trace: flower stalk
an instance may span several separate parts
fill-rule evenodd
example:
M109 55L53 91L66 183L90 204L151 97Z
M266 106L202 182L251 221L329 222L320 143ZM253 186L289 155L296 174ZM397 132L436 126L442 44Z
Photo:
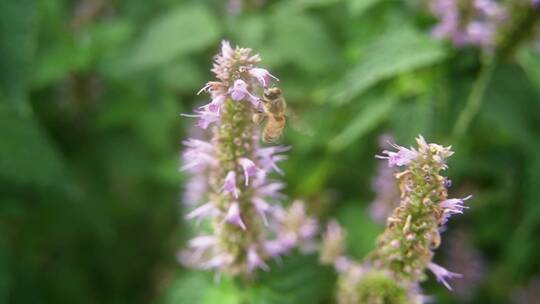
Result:
M186 218L201 221L201 235L191 240L179 256L180 262L188 266L203 269L213 269L230 276L251 277L256 269L268 270L266 260L283 254L312 237L316 231L316 222L305 215L303 203L296 201L289 210L285 210L278 204L284 196L280 192L286 185L269 178L273 172L283 173L276 164L286 158L281 153L286 152L290 147L274 146L264 147L260 145L261 131L259 126L253 122L252 117L264 112L262 93L277 79L266 70L257 66L260 60L259 55L252 55L250 49L237 47L233 48L224 40L220 53L215 58L213 69L216 79L207 83L199 93L208 92L212 101L196 110L194 114L185 116L198 118L197 126L211 132L210 141L191 139L185 141L184 162L182 169L191 175L191 181L187 184L185 197L191 209ZM284 232L284 227L294 227Z
M464 202L471 197L449 199L447 189L452 183L440 173L447 168L446 159L453 154L451 148L432 143L427 143L421 135L416 140L418 148L407 148L393 144L394 151L385 150L378 158L387 160L389 167L404 168L395 174L400 190L399 205L388 218L385 231L379 236L376 249L372 252L360 263L355 262L343 255L339 256L343 246L344 233L332 221L323 239L321 259L323 263L334 265L340 274L338 286L338 302L345 304L368 303L423 303L426 298L420 293L419 284L426 279L426 270L430 270L443 285L451 289L448 280L461 277L461 275L450 271L432 262L434 252L441 244L441 230L452 215L461 214L467 209Z

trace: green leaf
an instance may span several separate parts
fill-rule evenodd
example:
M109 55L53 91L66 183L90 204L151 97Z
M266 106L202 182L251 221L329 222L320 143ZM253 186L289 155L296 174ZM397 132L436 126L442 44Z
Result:
M352 14L357 16L362 14L375 5L383 1L379 0L349 0L348 3L349 9Z
M540 56L538 56L538 53L531 49L522 48L518 55L518 61L530 80L535 86L538 91L540 91Z
M423 35L408 27L404 27L397 29L393 29L382 35L375 42L368 46L359 62L334 89L330 99L334 102L340 104L349 102L372 86L383 80L411 71L437 63L445 58L445 51L441 44Z
M514 231L512 236L508 241L507 252L509 263L512 267L513 273L521 275L527 272L530 267L530 261L535 259L538 247L536 243L529 241L535 238L540 227L540 204L538 204L538 197L540 197L540 190L538 186L540 183L540 149L537 147L530 150L530 154L527 160L527 171L522 175L525 192L525 201L523 217Z
M338 63L337 56L338 50L326 30L319 21L305 14L294 14L279 12L272 20L273 26L274 40L272 44L273 48L266 50L268 53L275 52L288 63L292 64L305 71L312 73L320 73L333 68Z
M53 143L44 132L40 126L32 119L18 115L1 107L0 108L0 134L2 134L0 141L0 178L4 178L12 182L28 183L43 186L47 186L62 185L61 179L65 173L65 169L61 158Z
M269 272L261 274L260 284L253 290L254 294L254 300L248 303L265 304L327 303L330 299L333 288L333 270L328 267L321 266L318 262L318 257L315 255L303 256L296 255L284 257L283 263L272 264Z
M190 53L199 51L215 43L219 37L220 31L216 19L206 7L201 5L195 5L191 6L180 6L175 8L163 15L156 17L143 34L136 47L133 55L132 62L133 68L138 69L147 68L165 64L179 57Z
M174 281L168 289L168 292L165 294L163 304L201 303L203 303L203 299L205 299L205 295L212 284L205 275L198 273L189 273Z
M432 103L428 100L421 98L411 103L403 103L397 104L393 110L389 119L391 129L396 141L403 144L409 142L420 134L427 137L430 135L433 123L433 108Z
M0 239L0 302L7 303L8 301L10 288L12 283L11 270L12 260L11 262L10 252L9 248L6 246L3 239ZM3 203L7 203L4 200Z
M225 277L221 278L219 281L213 280L207 274L195 272L191 272L181 277L173 282L168 289L161 302L165 304L188 304L192 303L209 304L219 303L222 304L240 304L244 293L238 289L232 279Z
M395 103L395 98L387 96L378 96L369 102L356 116L345 129L340 134L330 141L329 146L332 150L337 151L345 148L362 137L382 123L391 111Z
M504 140L520 144L527 147L538 143L538 135L536 131L537 120L540 114L536 101L540 98L539 94L527 79L526 75L518 67L501 65L496 71L486 92L484 99L484 105L479 114L479 119L487 124L491 132L498 132L499 140Z
M268 30L269 26L267 16L262 14L258 15L251 15L239 16L231 20L230 29L231 27L232 32L231 34L237 44L243 46L248 46L253 49L257 49L258 50L267 35ZM264 61L266 62L266 58Z
M297 193L307 196L308 195L313 195L313 191L317 192L324 188L327 181L329 177L333 171L333 162L329 159L324 159L311 167L308 175L303 178L297 187Z
M344 204L337 212L337 217L340 223L347 230L347 246L348 252L357 258L362 258L375 248L376 240L377 236L383 232L384 228L374 222L366 212L364 205L356 201L352 201Z
M233 281L229 279L224 278L220 280L219 284L214 284L207 292L204 299L201 303L206 304L212 304L216 303L227 304L238 304L242 303L241 295L241 291L237 289Z
M31 68L35 46L35 28L36 15L35 4L33 0L21 0L19 1L0 1L0 11L2 14L0 21L0 98L16 108L18 112L27 114L31 111L30 107L26 104L27 92L27 88L31 73Z
M37 55L37 66L32 78L32 87L38 89L53 84L63 78L69 73L82 70L90 66L92 55L92 49L83 44L78 44L75 40L68 43L61 43Z
M205 76L198 65L197 65L192 61L186 60L182 60L170 65L163 69L162 76L162 82L167 88L175 90L183 91L192 94L200 89L201 84L205 82Z
M333 5L342 2L344 2L344 0L297 0L293 1L289 1L281 2L280 5L279 9L288 10L292 11L293 10L305 10L311 8L326 7L324 6Z

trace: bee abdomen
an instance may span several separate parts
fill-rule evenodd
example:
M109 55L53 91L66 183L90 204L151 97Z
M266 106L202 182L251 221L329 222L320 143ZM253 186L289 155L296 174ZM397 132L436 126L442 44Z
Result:
M285 123L285 119L283 118L274 118L269 120L263 132L263 141L272 143L277 141L281 137Z

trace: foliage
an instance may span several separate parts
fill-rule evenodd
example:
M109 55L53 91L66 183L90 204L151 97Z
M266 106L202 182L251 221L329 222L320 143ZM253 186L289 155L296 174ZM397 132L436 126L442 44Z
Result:
M333 0L264 1L262 7L250 0L239 15L229 14L226 1L207 0L113 0L0 1L0 214L0 303L243 303L330 303L336 279L331 270L317 264L317 256L290 255L249 286L182 269L176 262L176 251L184 245L187 233L179 200L184 176L177 172L180 140L187 137L190 119L177 116L205 101L195 94L210 76L210 60L223 37L261 53L265 64L277 75L292 112L283 141L293 147L284 166L288 197L308 200L311 211L323 219L336 214L349 231L350 252L360 257L374 247L375 237L380 230L364 212L373 196L369 187L375 171L378 135L391 132L399 143L411 143L418 133L441 144L451 144L456 152L447 175L453 179L452 197L471 192L470 210L451 225L448 234L457 229L465 229L487 264L483 278L468 300L472 303L506 303L540 272L540 243L534 241L540 231L540 58L530 45L523 42L510 57L497 63L480 101L480 109L459 139L452 132L482 65L481 54L474 49L454 50L450 44L434 40L428 35L433 22L419 1ZM448 293L435 283L422 286L441 303L463 302L458 293Z

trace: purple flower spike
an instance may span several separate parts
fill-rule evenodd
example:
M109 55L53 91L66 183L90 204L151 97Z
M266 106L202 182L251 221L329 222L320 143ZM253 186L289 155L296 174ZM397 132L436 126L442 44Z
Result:
M223 40L221 50L222 56L228 58L233 56L234 54L234 50L231 46L229 42L225 40Z
M213 204L214 203L209 202L195 209L186 215L187 220L188 219L192 219L196 218L200 220L201 219L207 217L211 215L215 212L215 208Z
M463 210L469 208L466 206L464 206L464 202L472 197L471 195L461 199L455 199L457 198L452 199L448 199L440 203L440 206L450 213L453 214L463 214Z
M246 98L251 102L256 104L258 102L258 98L251 94L248 90L248 86L246 82L240 79L237 79L234 83L232 88L230 90L230 95L232 99L236 101L240 101L246 99Z
M278 81L280 80L268 72L268 70L261 68L253 68L249 70L250 75L254 77L260 82L263 87L267 87L269 83L270 78L274 79L274 80Z
M387 155L385 156L376 155L375 157L381 159L388 159L388 166L391 167L398 166L398 167L407 165L416 158L418 157L418 152L413 149L408 149L404 147L393 144L391 145L398 150L395 152L384 150L382 153Z
M249 184L249 177L252 176L256 176L258 171L260 170L255 164L254 162L247 158L240 158L238 161L242 168L244 172L245 181L245 185L248 186Z
M204 92L211 92L212 83L210 82L209 82L205 84L205 86L200 89L196 94L197 95L199 95Z
M212 145L206 142L199 140L194 139L190 139L183 142L188 147L183 154L184 165L179 169L182 171L194 172L202 170L209 166L215 165L217 161L214 156L214 151Z
M239 190L236 186L236 173L233 171L229 171L226 176L225 179L224 184L222 189L227 192L228 192L233 195L234 198L238 198L239 194Z
M194 206L203 200L207 190L207 185L206 180L203 175L194 175L192 179L186 182L184 189L184 193L182 197L182 201L188 206Z
M369 209L371 217L377 222L381 224L385 223L387 218L398 205L399 203L399 187L394 175L396 173L396 169L390 167L383 163L379 163L377 169L377 173L372 182L372 189L376 195ZM390 142L394 142L392 136L386 134L379 137L379 144L383 150L384 149L388 148Z
M186 184L183 200L189 208L188 218L214 223L205 226L205 235L210 230L210 235L193 239L179 255L180 262L189 266L201 269L211 269L228 276L251 276L256 269L269 270L265 260L287 252L298 244L303 248L314 242L310 240L317 230L317 223L303 213L291 214L280 206L280 201L286 197L279 191L286 186L282 182L269 180L268 176L274 172L284 174L277 164L287 158L282 154L290 147L261 147L262 128L253 122L253 115L262 110L262 95L265 88L278 79L267 70L258 66L261 58L250 49L234 46L223 40L220 53L214 57L212 71L215 75L215 80L209 81L198 93L210 94L211 101L197 109L194 114L184 116L198 118L197 126L208 131L198 131L207 141L191 139L184 142L186 149L182 156L183 160L182 169L192 176Z
M206 109L210 112L219 114L222 104L224 103L226 99L226 95L220 94L219 94L215 96L210 103L206 105L201 107L202 109Z
M204 269L208 269L219 268L230 263L231 257L227 254L222 254L216 256L209 260L200 264L200 268Z
M399 192L394 192L393 200L400 203L388 209L394 210L387 216L385 231L377 237L377 248L368 254L368 258L358 264L356 262L348 263L347 257L341 254L343 247L343 236L337 224L331 223L322 241L321 262L334 265L340 274L340 282L337 294L339 303L385 303L385 294L375 294L366 297L361 291L371 287L369 276L375 274L385 276L407 289L405 303L426 303L427 298L422 295L419 285L426 277L425 273L428 269L434 273L438 281L451 290L448 279L461 278L461 274L452 272L432 262L435 251L441 244L441 231L446 220L450 215L463 213L465 208L464 203L471 196L460 199L447 199L448 178L441 174L447 168L446 161L453 153L450 146L444 146L434 143L428 143L420 134L416 140L416 147L408 149L392 144L397 151L383 151L386 155L377 157L388 160L390 166L407 166L403 168L388 168L387 175L394 178ZM384 184L383 191L392 192ZM401 263L398 267L394 267L397 260ZM363 269L357 273L358 268ZM364 275L366 279L360 279Z
M452 289L448 282L447 283L447 279L460 278L463 276L460 274L449 271L443 267L431 262L426 266L432 271L432 272L436 277L438 282L442 283L447 289L452 290Z
M282 175L283 175L283 171L277 166L277 163L287 159L287 157L283 155L279 155L278 153L282 153L290 150L290 146L285 147L281 146L274 147L269 147L261 148L256 151L257 156L261 159L263 169L269 170L273 170Z
M202 129L207 129L209 125L215 122L219 121L219 114L211 111L205 108L204 110L200 111L193 111L197 114L181 114L181 116L190 117L194 117L199 119L197 126L201 128Z
M261 216L266 227L267 225L268 227L268 220L266 214L271 211L271 207L270 206L267 202L262 199L258 197L253 197L252 202L260 216Z
M238 202L233 202L229 208L225 220L229 223L237 226L244 230L246 230L246 226L243 221L242 219L240 210Z
M265 251L272 257L277 258L281 255L288 251L290 247L285 246L281 240L277 239L275 240L266 241L264 245Z
M461 2L457 0L432 0L431 5L431 9L434 15L439 19L439 23L433 28L432 33L435 38L445 38L451 41L455 47L460 48L468 46L477 46L487 50L492 50L495 43L495 34L499 26L506 21L507 14L506 9L499 4L500 2L489 0L470 0L466 1L467 5L461 5Z
M481 13L487 17L490 18L498 19L502 20L504 18L505 12L504 10L498 3L491 0L475 0L474 3L475 8Z
M444 213L441 220L441 224L443 225L447 222L451 215L459 214L463 214L463 210L469 208L466 206L464 206L464 202L472 197L471 195L461 199L448 199L440 203L440 207L443 208Z
M286 185L284 183L276 182L272 182L274 183L269 183L263 185L257 189L257 194L261 196L265 196L273 198L281 198L284 196L279 191L283 189Z
M215 236L210 235L207 235L203 236L199 236L192 239L188 242L189 247L201 249L206 249L214 245L216 241L216 240Z
M261 258L257 252L256 247L252 245L253 246L250 246L247 252L248 271L251 272L258 268L260 268L266 271L270 270L269 269L268 265L264 263L264 262Z
M467 26L466 31L468 38L471 43L483 46L487 46L493 41L494 29L488 24L481 22L475 21L477 22L472 22Z

